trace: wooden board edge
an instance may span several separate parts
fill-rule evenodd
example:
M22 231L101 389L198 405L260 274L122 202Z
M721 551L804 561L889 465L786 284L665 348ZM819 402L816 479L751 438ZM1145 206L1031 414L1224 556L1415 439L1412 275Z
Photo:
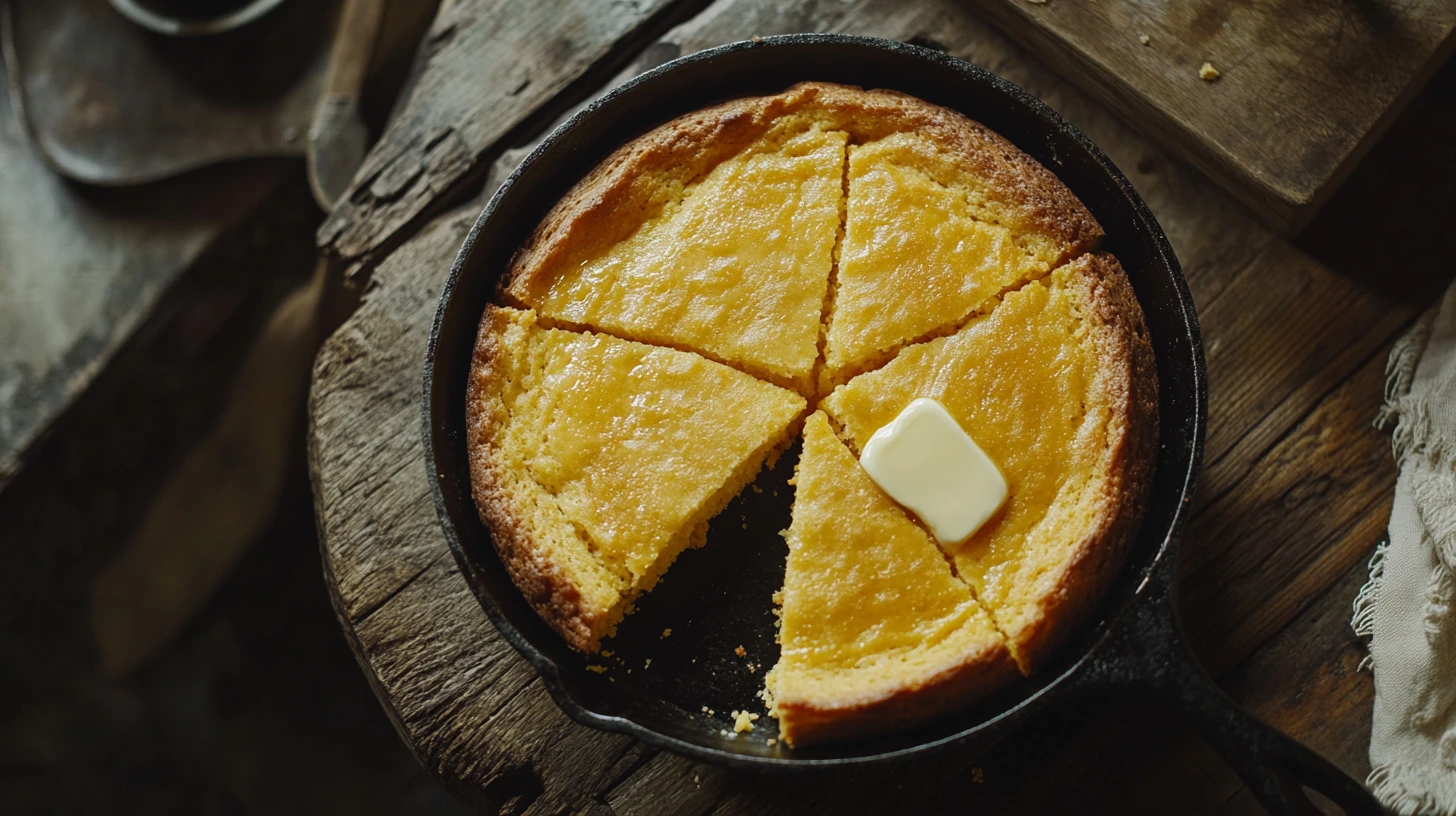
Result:
M1456 28L1452 29L1396 99L1321 185L1310 190L1278 189L1238 165L1232 156L1209 145L1195 132L1141 93L1122 87L1104 64L1034 23L1030 9L1018 0L971 0L969 6L1008 37L1111 110L1127 124L1213 180L1260 222L1279 235L1287 237L1297 232L1316 214L1456 48Z

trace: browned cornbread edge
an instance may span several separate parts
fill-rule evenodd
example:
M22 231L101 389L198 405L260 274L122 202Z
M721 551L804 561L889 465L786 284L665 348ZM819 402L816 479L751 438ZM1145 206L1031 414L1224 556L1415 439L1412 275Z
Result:
M493 447L489 442L505 424L505 416L487 409L494 406L505 407L492 397L504 387L504 360L509 352L500 346L501 333L495 327L508 321L504 311L493 305L487 307L478 331L467 389L466 426L472 494L479 516L489 530L499 556L515 584L538 615L578 651L595 652L601 634L623 616L621 604L607 609L589 608L574 582L534 544L529 520L517 512L510 499L511 493L492 455Z
M957 713L1007 686L1020 676L1004 640L991 645L979 644L963 653L959 659L949 660L941 670L913 685L902 687L877 697L827 705L818 705L804 701L775 699L775 713L779 721L781 737L793 748L885 734L928 722L938 717Z
M1020 233L1030 230L1055 239L1068 248L1062 260L1090 251L1099 244L1104 232L1089 211L1052 173L995 132L963 115L900 92L805 81L775 95L736 99L693 112L654 128L611 154L558 202L514 256L501 280L500 293L506 303L530 307L551 284L555 273L577 259L588 258L629 236L684 189L773 129L783 117L807 112L823 128L848 132L853 143L871 142L899 132L916 132L985 181L986 193L1022 222Z
M1095 511L1096 525L1086 532L1059 568L1054 590L1038 599L1038 613L1031 622L1011 631L1004 630L1024 674L1034 674L1070 636L1076 633L1096 609L1123 566L1132 541L1147 508L1159 434L1158 398L1159 386L1153 351L1143 313L1130 284L1115 256L1095 252L1073 261L1086 270L1070 278L1069 285L1080 288L1085 318L1094 335L1100 367L1094 383L1108 390L1107 401L1115 408L1109 422L1103 473L1109 474Z
M610 635L637 596L651 589L682 550L704 544L709 521L721 512L766 463L772 463L793 442L806 414L802 397L786 389L786 396L799 403L798 412L782 429L778 436L767 439L738 464L724 483L706 499L684 527L686 534L681 546L663 550L656 562L635 586L624 582L616 602L605 606L579 589L590 577L556 561L540 542L544 532L534 524L532 514L517 510L521 497L496 459L493 441L507 420L505 393L509 384L505 371L512 351L500 342L514 309L488 305L479 326L467 390L466 423L472 495L482 522L487 526L504 566L535 612L575 648L588 654L598 650L601 637ZM527 310L535 327L551 331Z

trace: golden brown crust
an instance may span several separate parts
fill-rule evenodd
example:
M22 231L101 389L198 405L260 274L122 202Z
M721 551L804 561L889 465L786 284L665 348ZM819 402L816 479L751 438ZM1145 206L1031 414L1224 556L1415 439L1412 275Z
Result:
M587 602L570 576L539 547L527 513L519 511L508 483L508 476L495 459L496 448L493 442L507 420L506 390L510 387L507 370L508 358L513 353L500 342L510 321L505 310L488 305L480 323L467 390L466 424L472 493L480 518L488 529L503 565L532 608L574 648L587 653L596 651L601 631L620 616L619 610L596 608Z
M892 693L868 700L860 700L840 705L821 705L800 701L777 700L775 714L779 718L783 737L793 748L880 735L919 725L958 712L1004 688L1020 675L1003 642L990 647L978 646L920 683L899 688Z
M899 133L913 133L971 176L984 180L987 196L1003 207L1013 222L1012 231L1037 233L1067 247L1066 258L1094 249L1103 235L1101 227L1078 199L1049 171L999 135L964 115L899 92L806 81L776 95L736 99L690 113L657 127L617 150L565 195L516 254L502 280L502 293L509 303L529 304L550 286L556 270L570 267L626 238L684 188L774 129L820 127L848 132L853 143L864 144Z
M1072 262L1082 268L1068 279L1069 286L1079 289L1092 341L1098 346L1099 371L1092 385L1114 411L1109 418L1103 472L1107 475L1093 515L1096 521L1061 567L1052 591L1041 597L1036 615L1018 631L1007 631L1027 675L1037 670L1092 614L1121 569L1147 507L1159 433L1158 380L1153 351L1142 311L1126 275L1113 255L1095 252Z

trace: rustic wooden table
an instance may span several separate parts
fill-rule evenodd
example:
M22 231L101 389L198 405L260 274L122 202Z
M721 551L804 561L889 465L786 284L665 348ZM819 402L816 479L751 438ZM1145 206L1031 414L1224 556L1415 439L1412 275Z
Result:
M604 6L582 0L507 3L447 2L425 43L414 90L319 236L357 308L319 353L310 402L310 456L326 579L343 629L378 697L415 755L450 788L483 809L511 812L733 813L791 809L835 813L984 806L1003 812L1075 806L1078 811L1225 813L1258 810L1245 789L1199 738L1134 701L1095 702L1061 711L981 757L951 754L892 770L768 778L701 764L573 723L553 704L534 672L494 630L464 582L439 530L425 476L418 424L424 341L447 268L484 197L550 124L610 84L677 55L752 36L798 31L841 31L925 43L977 63L1030 90L1077 124L1123 168L1160 218L1183 264L1202 320L1211 386L1205 472L1183 550L1183 612L1200 655L1234 699L1363 779L1369 724L1370 676L1355 670L1364 653L1348 628L1349 607L1386 522L1393 472L1384 435L1373 429L1389 345L1444 286L1451 271L1442 231L1456 223L1456 111L1449 71L1418 99L1341 193L1295 242L1277 238L1196 173L1175 161L952 0L633 2Z

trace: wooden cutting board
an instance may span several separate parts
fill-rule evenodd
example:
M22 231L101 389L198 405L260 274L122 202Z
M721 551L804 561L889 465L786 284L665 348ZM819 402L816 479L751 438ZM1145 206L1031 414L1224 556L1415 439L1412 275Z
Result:
M1449 0L973 0L988 18L1067 78L1101 100L1138 130L1208 174L1271 228L1284 233L1296 231L1313 215L1456 45L1456 3ZM1199 70L1206 61L1220 73L1214 81L1200 79Z

